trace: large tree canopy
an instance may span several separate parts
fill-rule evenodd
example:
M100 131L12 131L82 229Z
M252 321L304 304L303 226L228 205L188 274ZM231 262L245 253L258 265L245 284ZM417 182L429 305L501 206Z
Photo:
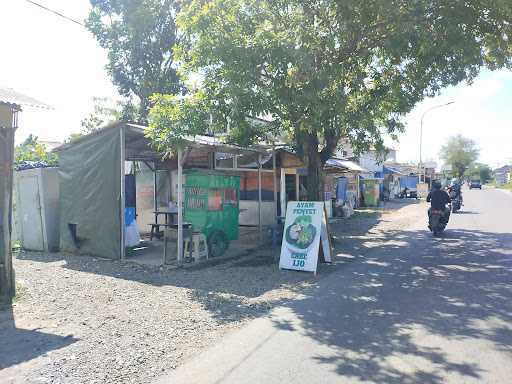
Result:
M450 138L444 146L441 149L439 156L444 160L445 164L451 165L454 172L457 177L462 177L468 169L472 166L479 156L479 151L474 141L461 135L457 135Z
M184 75L200 74L203 80L200 89L188 99L165 96L155 98L156 106L152 115L152 136L157 144L163 145L184 135L213 129L229 125L232 139L244 143L263 139L268 133L249 124L246 116L270 116L273 122L273 127L286 134L308 166L307 188L310 199L319 199L322 165L335 151L342 137L348 137L355 149L365 149L372 145L381 147L384 133L395 135L403 128L399 119L424 97L435 95L442 87L472 80L483 66L490 68L511 67L512 3L504 0L441 1L429 0L311 0L191 0L186 2L178 17L178 26L185 35L178 52Z
M119 91L121 95L130 98L134 95L139 98L139 113L138 120L142 122L146 120L150 105L149 100L150 96L155 93L177 94L181 91L182 87L177 75L173 52L173 48L177 40L177 31L175 19L178 10L177 1L171 0L90 0L92 7L87 23L87 27L95 36L102 47L108 50L108 62L107 69Z

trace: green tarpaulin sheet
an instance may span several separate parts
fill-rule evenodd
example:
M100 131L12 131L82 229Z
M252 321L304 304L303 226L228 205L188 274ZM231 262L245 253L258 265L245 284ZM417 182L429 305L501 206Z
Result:
M61 250L74 253L85 254L118 260L121 256L121 214L120 207L121 193L120 126L100 131L97 135L92 135L59 152L60 208L60 226Z

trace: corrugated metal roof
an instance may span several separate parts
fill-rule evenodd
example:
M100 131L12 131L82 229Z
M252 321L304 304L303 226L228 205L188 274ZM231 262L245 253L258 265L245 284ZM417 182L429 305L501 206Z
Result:
M15 91L11 88L0 88L0 103L10 104L17 105L22 105L50 109L50 106L35 99L31 97L27 96Z
M327 160L326 165L336 167L350 169L348 170L359 172L369 172L368 170L362 167L356 163L352 161L348 160L344 160L336 159L332 158L332 159Z
M383 171L384 173L388 173L395 174L404 175L404 173L400 170L396 168L389 166L384 165L383 167Z
M127 146L134 151L147 152L149 157L160 158L165 154L158 154L152 150L150 143L150 139L145 136L145 131L147 127L133 123L119 122L113 122L106 126L87 135L85 135L70 143L64 144L54 149L55 152L63 151L75 146L85 140L94 135L101 135L105 131L111 129L120 129L121 125L125 127L126 140ZM260 145L246 148L231 144L224 143L221 139L214 137L199 135L192 137L188 137L183 140L186 146L193 148L205 149L211 152L215 151L224 153L241 154L259 153L263 155L267 154L267 148Z

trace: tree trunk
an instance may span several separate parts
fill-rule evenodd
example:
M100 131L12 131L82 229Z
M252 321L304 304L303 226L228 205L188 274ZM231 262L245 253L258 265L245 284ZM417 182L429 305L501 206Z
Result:
M324 188L323 165L319 151L319 145L317 135L309 133L304 136L303 151L305 164L308 172L306 179L307 196L309 201L324 201Z

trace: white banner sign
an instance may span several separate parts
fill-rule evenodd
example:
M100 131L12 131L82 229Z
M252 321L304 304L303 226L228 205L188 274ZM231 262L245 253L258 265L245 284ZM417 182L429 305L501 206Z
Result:
M322 247L325 261L331 262L331 253L324 207L324 202L308 202L289 202L287 206L286 217L279 265L280 269L289 269L316 272L318 260L320 242L322 239Z

